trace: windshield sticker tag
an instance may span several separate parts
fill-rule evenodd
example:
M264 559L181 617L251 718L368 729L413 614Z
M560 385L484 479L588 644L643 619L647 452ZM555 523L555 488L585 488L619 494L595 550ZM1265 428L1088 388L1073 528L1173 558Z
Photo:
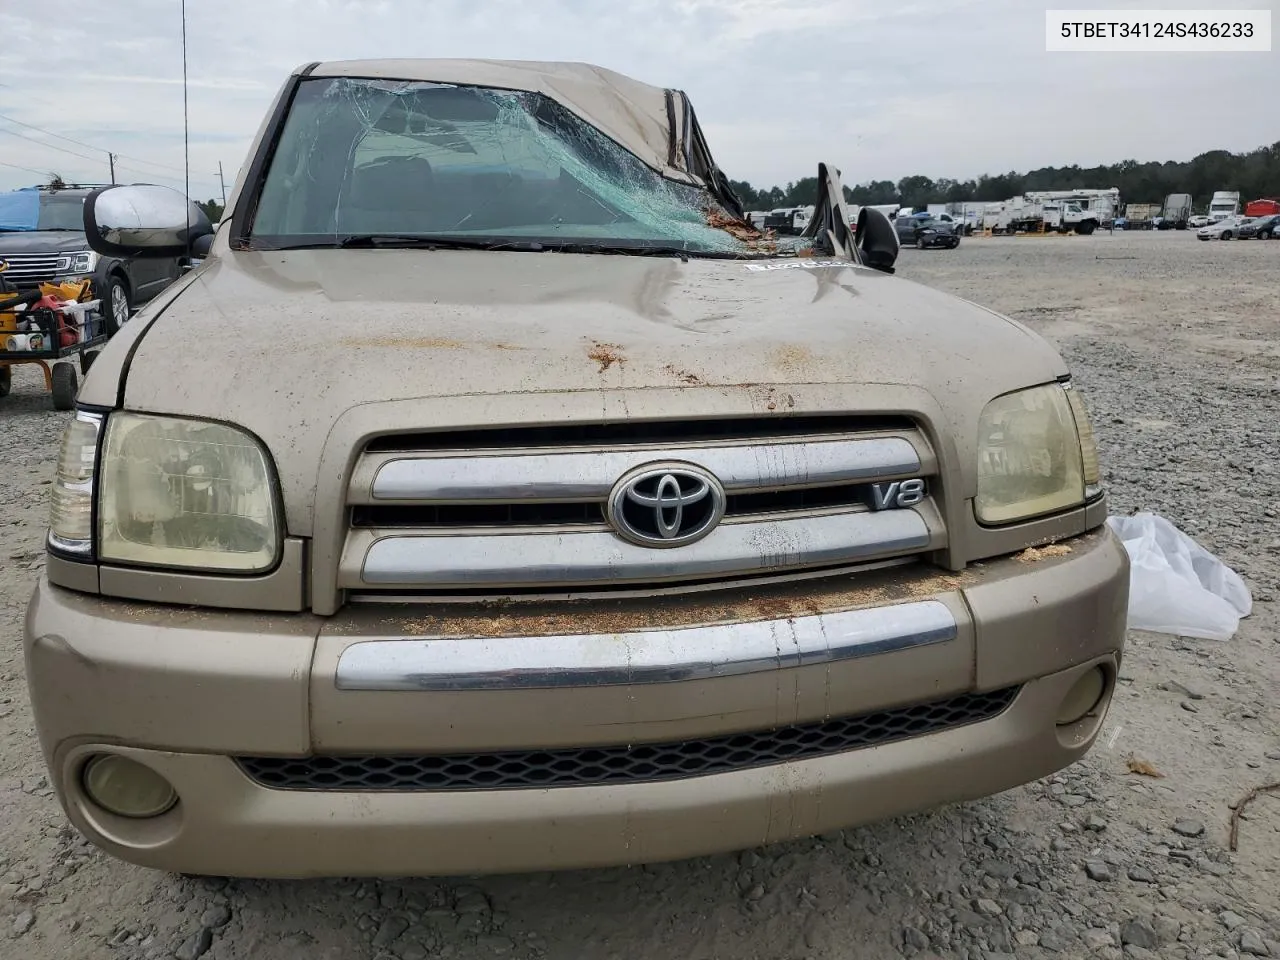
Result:
M789 269L811 269L835 267L851 267L856 265L851 262L842 260L824 260L802 259L800 260L788 260L765 263L750 264L746 265L746 269L753 272Z

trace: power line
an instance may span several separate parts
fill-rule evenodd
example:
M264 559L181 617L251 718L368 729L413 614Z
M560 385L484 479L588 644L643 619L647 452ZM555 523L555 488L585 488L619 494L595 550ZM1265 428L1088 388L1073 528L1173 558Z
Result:
M147 181L160 181L177 189L184 187L183 181L178 178L172 178L157 176L142 172L145 175L141 178ZM211 181L197 182L196 186L211 196L217 197L219 187ZM117 171L129 169L117 163ZM190 196L189 187L186 191Z
M0 119L85 148L94 152L105 154L109 165L113 162L117 168L130 169L151 179L162 180L174 184L183 184L186 193L190 194L189 167L185 169L106 150L77 139L65 136L1 113ZM102 162L100 158L86 155L59 145L36 139L19 132L0 127L0 133L8 134L37 146L44 147L96 164ZM183 178L162 176L138 165L144 165L183 174ZM4 166L44 175L43 171L6 162ZM214 187L214 181L200 181L199 186ZM190 149L184 131L184 153ZM131 161L127 164L120 161Z
M100 148L53 132L0 113L0 119L14 123L20 126L25 127L86 148L91 150L103 152Z
M11 163L4 161L0 161L0 166L4 166L23 171L36 174L42 176L48 176L48 171L43 171Z
M16 131L0 128L0 133L11 135L30 143L35 144L75 156L93 162L100 162L99 157L93 157L68 149L68 148L38 140L24 135Z
M114 151L105 150L101 147L89 144L19 120L4 114L0 114L0 120L4 120L18 125L97 152L109 153ZM181 168L119 153L114 153L118 157L129 159L135 162L176 172L183 172ZM14 133L12 131L7 131L0 127L0 132ZM56 149L66 149L49 144Z

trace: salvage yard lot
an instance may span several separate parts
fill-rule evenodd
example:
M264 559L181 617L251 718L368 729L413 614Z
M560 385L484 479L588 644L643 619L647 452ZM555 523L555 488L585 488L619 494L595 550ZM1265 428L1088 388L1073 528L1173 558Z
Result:
M1092 410L1114 513L1148 510L1165 515L1240 572L1253 590L1256 611L1229 643L1131 633L1116 700L1097 746L1083 762L1057 776L985 801L763 850L641 868L465 880L230 882L168 876L119 863L89 847L66 826L46 784L25 694L20 634L24 606L41 568L48 482L64 415L53 412L32 367L16 368L13 395L0 402L0 564L0 956L39 960L100 957L235 960L472 957L818 960L895 957L1121 957L1185 958L1280 954L1280 797L1261 797L1247 808L1236 853L1227 849L1231 804L1255 786L1280 780L1280 510L1280 242L1198 243L1191 232L966 239L956 251L902 251L898 273L1008 313L1050 338L1066 358Z

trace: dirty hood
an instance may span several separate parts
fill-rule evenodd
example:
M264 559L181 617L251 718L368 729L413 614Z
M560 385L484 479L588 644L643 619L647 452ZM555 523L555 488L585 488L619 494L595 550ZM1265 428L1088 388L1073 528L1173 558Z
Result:
M459 398L435 405L431 423L405 423L401 412L387 418L386 430L478 425L553 418L572 420L631 417L663 398L659 416L763 414L759 389L826 385L824 404L842 412L860 412L849 398L871 385L898 385L932 400L954 430L968 434L984 402L1007 390L1051 380L1066 372L1053 349L1026 328L974 305L903 279L841 261L680 259L663 257L386 249L223 253L205 262L142 334L135 326L149 322L148 310L129 325L137 345L122 392L126 408L212 418L243 424L263 440L277 460L291 531L308 533L320 452L337 420L356 407L422 399Z

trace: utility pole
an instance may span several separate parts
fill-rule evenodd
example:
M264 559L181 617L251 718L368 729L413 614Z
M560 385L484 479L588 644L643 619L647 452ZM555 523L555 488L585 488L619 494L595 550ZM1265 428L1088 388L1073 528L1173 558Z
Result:
M116 184L114 163L115 155L109 152L108 155L111 174L111 182L114 186L115 182Z
M223 169L222 162L219 160L218 169L222 195L222 203L225 210L226 204L226 194L225 181L223 177Z

